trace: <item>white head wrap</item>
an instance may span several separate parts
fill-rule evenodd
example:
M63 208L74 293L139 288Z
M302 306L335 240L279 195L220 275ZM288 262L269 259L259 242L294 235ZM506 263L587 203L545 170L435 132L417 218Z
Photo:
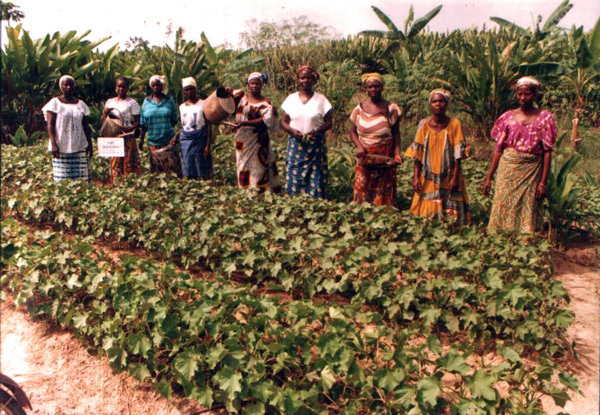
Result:
M532 87L536 90L540 88L541 87L541 83L535 78L530 76L526 76L521 78L517 81L516 86L518 88L522 86L525 86Z
M157 80L160 81L163 87L162 89L162 93L166 95L168 91L168 87L166 77L164 76L158 75L154 75L150 77L149 81L149 85L152 86L153 82Z
M59 87L62 93L63 89L63 83L64 81L69 79L75 82L75 81L73 77L69 75L63 75L59 80Z
M262 74L259 72L252 72L248 77L247 82L249 82L254 79L259 79L264 84L263 74Z
M187 77L183 79L182 80L182 87L184 88L188 86L193 86L197 88L197 84L196 80L192 77Z
M446 100L449 103L451 99L451 94L449 91L442 88L437 88L433 90L432 90L429 95L429 101L430 103L432 99L435 94L439 94L443 96Z

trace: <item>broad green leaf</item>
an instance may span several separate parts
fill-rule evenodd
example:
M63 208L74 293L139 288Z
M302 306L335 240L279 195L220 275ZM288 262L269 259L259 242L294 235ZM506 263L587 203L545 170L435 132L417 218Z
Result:
M424 378L419 381L417 388L423 402L434 407L437 403L437 399L442 392L442 385L438 378L432 377Z
M475 372L472 378L467 381L466 383L472 394L473 398L480 398L480 397L489 401L496 401L496 391L493 386L493 383L496 381L494 377L487 374L484 369L480 369Z
M212 378L215 383L219 385L220 389L226 392L228 398L231 400L235 399L237 393L240 393L242 390L242 374L234 370L229 367L225 367L218 372Z

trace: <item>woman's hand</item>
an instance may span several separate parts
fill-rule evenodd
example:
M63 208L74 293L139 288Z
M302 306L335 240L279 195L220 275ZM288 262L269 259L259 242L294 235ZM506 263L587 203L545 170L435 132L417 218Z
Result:
M360 159L366 157L366 151L362 145L358 146L357 145L356 157Z
M90 143L87 148L86 151L88 158L91 159L93 155L93 145Z
M209 156L211 152L210 143L207 143L207 144L204 149L204 157L208 157Z
M458 177L454 176L453 176L450 181L450 192L453 193L457 192L459 185Z
M486 177L482 190L483 195L485 196L489 196L491 191L492 184L491 183L491 179L487 178Z
M394 157L396 164L401 165L403 164L403 159L401 155L402 154L396 153Z
M413 174L412 185L413 189L416 193L420 193L422 189L422 184L418 176L414 176Z
M546 188L544 184L543 183L539 183L536 189L536 193L535 194L536 198L540 200L544 198L546 195Z
M175 134L170 140L168 144L170 147L171 145L171 147L176 145L178 137L178 134Z
M295 129L291 129L292 136L296 138L297 139L302 139L303 137L303 135L299 130Z
M57 158L60 156L60 152L59 148L57 144L53 142L51 146L51 153L53 157Z

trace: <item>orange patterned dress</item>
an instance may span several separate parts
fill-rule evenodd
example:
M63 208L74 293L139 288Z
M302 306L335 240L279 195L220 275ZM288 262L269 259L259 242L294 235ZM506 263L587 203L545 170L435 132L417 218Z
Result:
M372 154L390 157L394 157L394 146L392 132L392 128L398 120L401 114L401 109L395 103L390 103L386 111L370 114L363 109L360 104L351 113L350 120L356 126L359 140L367 154ZM354 185L353 201L358 203L367 202L379 205L396 206L396 169L395 165L380 167L370 166L357 163Z

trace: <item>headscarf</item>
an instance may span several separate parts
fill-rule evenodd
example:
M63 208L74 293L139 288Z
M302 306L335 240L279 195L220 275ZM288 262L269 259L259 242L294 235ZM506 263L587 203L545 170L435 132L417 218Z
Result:
M451 97L451 92L442 88L436 88L430 92L428 100L430 102L435 94L439 94L443 96L448 103L450 103Z
M192 77L187 77L183 79L182 80L182 88L184 88L188 86L192 86L197 88L197 84L196 80Z
M166 95L168 91L167 81L165 76L159 75L154 75L150 77L149 81L149 85L152 86L152 83L157 80L160 81L163 87L162 89L162 93Z
M265 84L268 82L268 76L259 72L254 72L250 74L247 79L247 83L254 79L260 79L264 85Z
M385 85L385 82L383 77L380 73L374 72L370 73L365 73L361 75L361 79L364 86L365 85L371 80L375 80L379 82L383 85Z
M516 88L518 88L522 86L527 86L533 88L533 90L537 92L541 87L541 83L536 78L529 76L524 76L518 80L516 84Z
M299 67L296 72L297 77L299 77L300 73L303 71L308 71L312 74L315 81L317 81L320 79L320 75L318 73L312 66L308 65L303 65Z
M69 79L75 82L74 78L70 75L63 75L59 80L59 88L63 93L63 83L64 81Z

